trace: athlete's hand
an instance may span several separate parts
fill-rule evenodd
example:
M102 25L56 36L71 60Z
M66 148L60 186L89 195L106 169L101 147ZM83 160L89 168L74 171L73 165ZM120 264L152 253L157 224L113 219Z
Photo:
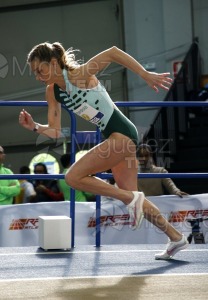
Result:
M25 128L31 130L33 130L35 126L35 122L34 122L32 117L28 112L23 109L20 113L19 116L19 124Z
M143 77L143 78L147 83L154 91L159 92L159 88L160 88L164 90L169 90L170 87L173 81L169 76L170 76L170 73L161 73L149 72L145 72L145 74Z

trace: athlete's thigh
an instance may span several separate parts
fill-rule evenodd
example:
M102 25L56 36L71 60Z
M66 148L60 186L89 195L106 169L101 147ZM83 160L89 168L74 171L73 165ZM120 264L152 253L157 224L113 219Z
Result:
M136 158L136 156L129 156L131 157L127 157L123 160L117 165L112 168L112 172L117 185L120 188L127 190L135 191L138 190L137 183L138 166L138 162Z
M79 177L83 177L85 176L94 174L105 171L112 168L117 165L127 157L132 155L130 148L128 145L130 140L128 138L124 139L114 139L110 138L96 146L91 149L70 168L70 172Z

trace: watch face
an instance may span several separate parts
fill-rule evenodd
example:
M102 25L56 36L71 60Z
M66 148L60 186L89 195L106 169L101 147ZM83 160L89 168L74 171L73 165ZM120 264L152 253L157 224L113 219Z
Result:
M36 122L35 127L33 130L33 131L37 131L39 127L39 126Z

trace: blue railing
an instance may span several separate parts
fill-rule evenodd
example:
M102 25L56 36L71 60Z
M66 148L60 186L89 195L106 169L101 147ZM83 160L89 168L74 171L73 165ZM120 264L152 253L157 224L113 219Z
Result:
M156 102L152 101L142 102L138 102L114 102L119 107L183 107L203 107L208 106L208 102L196 102L192 101L188 102L180 101ZM208 173L147 173L138 173L138 178L208 178ZM0 180L9 179L52 179L52 178L59 179L63 179L65 175L61 174L43 174L45 175L38 174L30 175L15 174L11 175L0 175ZM75 162L75 154L76 144L79 140L77 133L76 122L76 118L74 114L63 106L64 109L69 113L71 120L71 125L70 129L71 133L71 163ZM47 101L0 101L0 106L47 106ZM100 216L101 204L100 197L98 194L96 197L96 239L95 241L96 247L100 247L101 243L100 236ZM75 225L75 190L70 188L70 216L72 220L72 247L74 247ZM104 173L98 174L98 176L103 179L113 178L112 174ZM96 136L96 142L99 143L101 139L99 131L97 129ZM86 132L86 134L93 133L94 135L94 132Z

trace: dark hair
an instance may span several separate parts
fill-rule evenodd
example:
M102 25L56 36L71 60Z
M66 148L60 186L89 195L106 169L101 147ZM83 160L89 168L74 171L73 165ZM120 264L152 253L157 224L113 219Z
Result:
M151 153L152 153L152 149L151 146L150 146L147 144L141 144L138 146L138 150L144 149Z
M61 163L63 167L64 168L65 168L69 167L70 163L70 154L63 154L60 159Z
M44 174L48 174L47 168L45 164L43 163L37 163L34 167L34 171L35 173L35 168L38 166L42 166L44 170Z
M30 168L27 166L24 166L20 167L19 171L21 175L22 174L30 174Z
M151 147L152 146L150 146L147 144L140 144L138 147L137 152L137 156L139 156L140 151L146 150L151 156L153 155L153 151Z
M35 59L39 59L41 63L42 62L50 62L52 58L56 58L58 63L61 68L62 69L73 70L79 63L75 60L75 56L74 52L79 50L74 50L70 48L66 51L59 41L52 44L48 42L44 42L33 47L31 51L29 53L27 57L27 63L31 63Z

